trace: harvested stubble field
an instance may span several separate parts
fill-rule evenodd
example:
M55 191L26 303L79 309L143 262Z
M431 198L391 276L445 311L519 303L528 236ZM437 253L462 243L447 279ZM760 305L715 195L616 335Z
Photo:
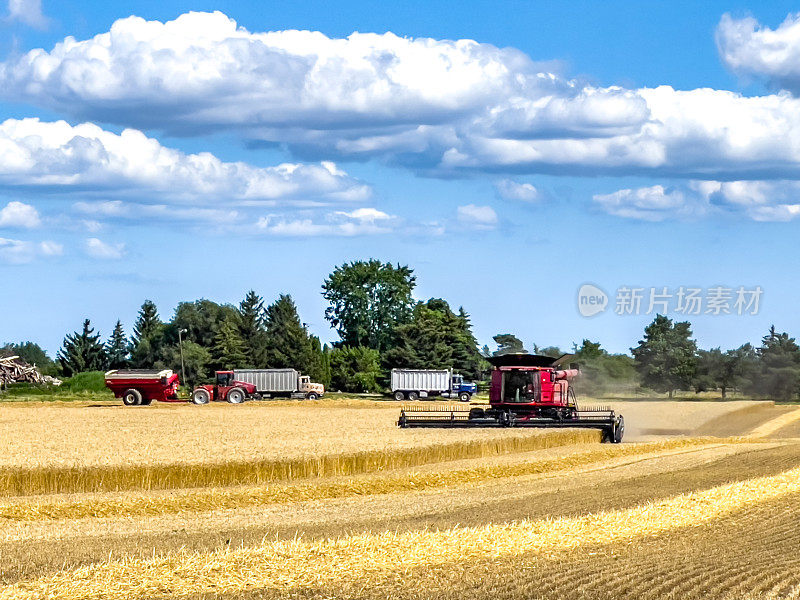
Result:
M345 404L255 403L243 406L164 406L136 409L79 405L0 405L0 435L6 452L0 466L5 482L0 500L0 598L543 598L547 597L604 598L786 598L799 596L800 441L780 436L800 423L798 409L762 403L615 402L628 421L631 443L601 446L592 432L503 430L399 430L394 427L398 405L354 400ZM146 482L141 473L162 468L162 478ZM42 454L35 449L36 438L50 431ZM23 484L19 476L26 470L33 483Z

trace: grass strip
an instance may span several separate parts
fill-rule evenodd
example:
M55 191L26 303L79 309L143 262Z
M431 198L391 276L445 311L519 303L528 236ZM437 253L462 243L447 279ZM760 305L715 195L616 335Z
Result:
M0 469L0 496L21 496L72 493L217 487L240 485L255 485L272 482L331 476L345 476L464 459L486 457L537 450L573 444L599 442L601 438L600 430L565 430L542 433L534 432L530 435L468 441L391 450L379 450L289 459L230 461L215 463L155 465L71 467L42 467L32 468L8 467Z
M705 438L685 438L650 443L623 445L606 445L586 451L558 457L512 464L481 466L434 472L397 473L343 481L323 481L288 484L269 484L258 487L223 489L186 490L167 495L151 496L143 495L114 498L83 498L75 500L37 500L0 504L0 519L19 522L87 518L130 517L177 513L193 513L211 510L244 508L263 505L433 489L457 486L489 480L570 470L616 458L629 457L678 449L705 446L722 440Z
M800 493L800 467L775 476L756 478L681 495L631 508L576 517L489 525L440 531L425 530L399 533L366 534L313 542L300 540L265 542L255 547L202 553L183 551L150 560L132 559L95 564L7 586L0 591L0 600L39 599L110 599L150 598L156 596L184 597L212 593L217 595L257 589L270 589L288 593L351 582L362 589L376 588L418 568L463 564L467 561L532 556L555 559L585 546L621 544L687 527L700 527L753 505Z

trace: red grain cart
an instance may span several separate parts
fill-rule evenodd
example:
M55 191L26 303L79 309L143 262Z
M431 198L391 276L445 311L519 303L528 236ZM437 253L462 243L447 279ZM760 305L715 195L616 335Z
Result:
M148 405L154 400L165 402L175 402L186 401L178 398L179 377L170 370L135 370L113 370L105 373L105 384L114 394L116 398L121 398L125 406Z

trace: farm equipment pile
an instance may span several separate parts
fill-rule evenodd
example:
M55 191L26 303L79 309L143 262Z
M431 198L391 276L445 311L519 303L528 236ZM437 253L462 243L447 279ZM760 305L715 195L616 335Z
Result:
M601 429L605 441L620 443L624 433L624 418L608 407L579 408L570 380L579 374L578 369L561 369L561 365L567 362L574 355L565 355L557 359L547 356L524 354L508 354L488 358L493 367L490 390L489 408L474 406L469 409L454 406L440 407L427 407L423 405L407 405L403 407L397 424L401 427L527 427L550 428L586 428Z

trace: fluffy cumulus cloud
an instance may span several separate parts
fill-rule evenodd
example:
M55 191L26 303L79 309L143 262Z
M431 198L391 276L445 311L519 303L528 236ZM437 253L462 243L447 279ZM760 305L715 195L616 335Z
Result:
M624 189L608 194L598 194L593 197L594 203L605 212L619 217L650 221L659 221L713 215L740 215L756 221L790 221L800 216L800 182L791 180L749 181L731 181L727 182L695 180L676 186L666 187L658 185L633 189Z
M18 21L33 27L40 29L45 29L49 22L42 12L41 4L41 0L8 0L8 19Z
M509 179L504 179L495 183L495 188L498 194L501 198L526 202L535 202L541 198L541 193L535 186L529 183L519 183Z
M713 180L800 178L800 102L787 93L750 97L719 89L676 90L668 86L637 89L594 86L563 76L516 50L471 41L399 37L393 34L358 34L338 39L307 31L249 32L220 12L186 14L166 23L131 17L115 22L109 31L85 40L65 39L50 50L38 49L0 63L0 89L5 98L32 102L74 116L188 135L226 128L257 143L284 144L300 157L380 157L439 175L476 171L589 175L650 175ZM722 54L732 68L744 69L752 48L782 38L772 53L776 73L798 69L791 40L797 26L793 16L775 32L756 27L752 22L723 18L718 38Z
M63 245L50 240L38 242L23 240L11 239L0 237L0 262L11 264L26 264L31 262L40 257L53 257L63 254Z
M603 210L608 213L620 217L651 221L659 221L673 218L685 212L688 206L686 194L681 190L673 188L666 188L661 185L655 185L636 189L624 189L608 194L598 194L593 197L594 202Z
M488 206L481 206L472 204L457 207L457 220L464 225L478 229L491 229L497 226L498 222L498 216L492 207Z
M121 258L125 255L125 243L108 243L93 237L85 240L85 250L87 255L95 259L108 260L117 260Z
M241 162L224 162L210 153L188 154L164 146L136 130L128 129L116 134L89 123L73 126L63 121L45 122L32 118L23 120L9 119L0 124L0 187L66 191L101 192L105 195L113 194L156 195L160 198L196 204L230 202L271 202L316 199L332 201L359 201L369 196L370 189L331 163L311 164L288 163L269 167L257 167Z
M41 219L37 210L33 206L16 201L12 201L0 210L0 228L4 227L27 228L34 228L41 225Z
M776 88L789 90L797 96L800 91L800 13L791 14L775 29L763 26L755 19L751 17L736 19L727 14L722 17L716 31L716 38L720 56L724 64L734 72L746 78L763 81Z
M399 222L399 218L374 208L364 208L348 211L336 211L328 214L321 220L306 216L300 217L289 217L277 215L268 215L260 218L257 222L258 231L262 234L291 237L342 236L375 235L391 233Z

